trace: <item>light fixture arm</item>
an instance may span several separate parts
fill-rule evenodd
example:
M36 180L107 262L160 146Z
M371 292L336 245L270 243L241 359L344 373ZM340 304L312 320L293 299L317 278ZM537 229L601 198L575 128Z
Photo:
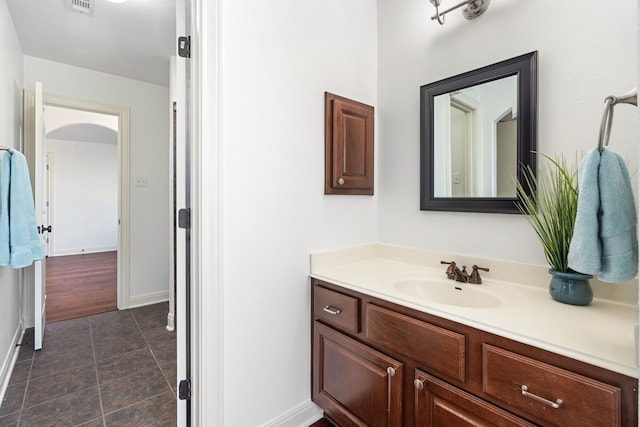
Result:
M462 7L463 16L467 19L473 19L485 12L489 5L490 0L465 0L443 11L439 11L439 7L442 1L443 0L429 0L436 7L436 13L431 18L431 20L437 20L440 25L444 25L445 22L444 17L447 13Z
M444 16L448 11L448 10L441 13L439 11L439 7L441 3L441 0L430 0L431 2L434 6L436 10L436 14L431 17L431 21L432 20L438 19L437 20L440 25L444 25L445 21L444 20Z

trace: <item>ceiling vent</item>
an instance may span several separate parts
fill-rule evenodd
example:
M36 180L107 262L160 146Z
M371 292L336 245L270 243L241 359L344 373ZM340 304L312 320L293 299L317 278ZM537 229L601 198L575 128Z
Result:
M92 16L94 15L94 8L95 0L65 0L65 7L66 9L78 12Z

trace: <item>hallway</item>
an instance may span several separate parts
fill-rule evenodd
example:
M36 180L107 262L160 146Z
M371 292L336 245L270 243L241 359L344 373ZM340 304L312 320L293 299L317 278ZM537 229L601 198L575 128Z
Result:
M0 426L89 426L176 426L175 384L176 380L176 352L175 333L166 331L165 326L168 302L127 310L115 311L47 324L43 350L33 352L33 329L26 334L4 399L0 408Z

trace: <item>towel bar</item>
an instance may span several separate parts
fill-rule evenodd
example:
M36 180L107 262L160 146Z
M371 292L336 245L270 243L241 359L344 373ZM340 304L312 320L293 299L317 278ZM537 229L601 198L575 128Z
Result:
M618 97L614 96L609 96L605 98L605 106L600 129L598 148L600 152L606 146L608 146L611 131L613 116L613 107L617 104L623 103L630 104L637 106L638 101L637 98L637 88L635 88L623 95Z

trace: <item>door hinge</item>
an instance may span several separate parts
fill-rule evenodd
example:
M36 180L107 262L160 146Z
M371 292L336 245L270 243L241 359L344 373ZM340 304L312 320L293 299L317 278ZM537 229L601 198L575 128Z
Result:
M179 382L179 392L178 396L180 400L190 400L191 398L191 381L188 379L184 379Z
M178 214L178 227L181 228L186 229L190 229L190 209L179 209Z
M189 36L180 36L182 37L178 37L178 53L180 57L190 58L190 43L191 37Z

